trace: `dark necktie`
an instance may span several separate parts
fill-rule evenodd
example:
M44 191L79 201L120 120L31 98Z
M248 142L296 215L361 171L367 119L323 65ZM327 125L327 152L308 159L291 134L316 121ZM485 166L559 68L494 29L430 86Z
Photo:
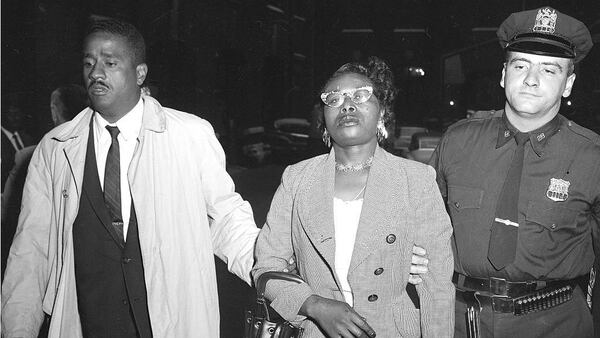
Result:
M121 210L120 167L120 154L119 145L117 137L119 133L118 127L114 126L106 126L106 128L110 133L112 140L107 156L104 177L104 197L105 203L109 211L111 218L112 225L120 239L124 241L123 228L123 222Z
M12 138L14 142L16 150L20 150L23 149L22 144L22 143L19 138L19 136L15 131L12 136Z
M508 171L506 179L496 208L495 219L492 225L490 239L488 254L488 258L495 269L500 270L514 261L516 250L518 235L518 204L520 183L523 165L524 151L524 147L529 137L528 133L516 133L515 138L517 143L517 147L514 153L511 165Z

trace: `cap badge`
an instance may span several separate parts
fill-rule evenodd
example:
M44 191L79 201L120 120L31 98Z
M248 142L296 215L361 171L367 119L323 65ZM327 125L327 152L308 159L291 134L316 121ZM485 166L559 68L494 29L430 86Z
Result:
M542 8L538 10L536 17L535 24L532 31L536 32L548 34L554 34L555 30L557 15L555 10L547 7L546 8Z
M561 179L551 178L549 187L545 195L550 199L556 202L559 201L566 201L568 197L568 189L570 185L570 182Z

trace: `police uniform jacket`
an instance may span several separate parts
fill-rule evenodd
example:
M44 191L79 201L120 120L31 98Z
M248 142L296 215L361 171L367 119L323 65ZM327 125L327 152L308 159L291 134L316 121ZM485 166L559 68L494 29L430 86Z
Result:
M450 246L451 226L435 181L435 172L431 167L391 155L377 147L367 183L355 243L347 278L354 294L354 308L358 314L364 317L380 337L451 337L454 330L454 304L455 290L451 280L453 260ZM299 275L307 282L302 284L274 280L267 283L265 295L275 310L288 320L303 320L297 313L305 300L313 294L328 298L344 301L335 272L335 245L333 203L335 175L335 155L333 149L330 153L312 158L286 168L256 245L256 262L253 272L254 280L264 272L284 270L290 258L295 257ZM413 243L422 246L428 251L429 273L422 275L423 283L416 286L420 301L420 314L405 291L408 279ZM304 337L323 337L323 334L311 320L304 320L299 324L306 329Z
M530 132L530 142L526 143L518 207L518 240L514 262L497 272L487 259L491 226L494 220L496 207L516 145L513 135L517 132L510 124L502 111L480 113L472 119L461 121L448 128L430 162L438 172L437 180L451 217L454 229L453 244L456 271L471 277L494 277L505 278L511 281L572 279L590 272L594 260L593 239L598 250L598 231L600 224L600 136L568 120L560 114L540 129Z

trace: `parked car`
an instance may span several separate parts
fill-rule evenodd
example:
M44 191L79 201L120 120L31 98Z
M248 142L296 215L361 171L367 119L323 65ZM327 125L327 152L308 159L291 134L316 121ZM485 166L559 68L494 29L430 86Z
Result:
M270 146L273 158L276 163L285 164L289 164L297 162L306 158L308 144L310 123L306 119L298 118L283 118L274 121L273 128L266 129L266 141Z
M412 135L410 144L408 149L407 158L424 163L428 163L428 162L441 139L441 133L435 132L428 132L417 132Z
M397 135L394 141L393 146L392 152L399 156L406 157L408 153L412 135L416 133L422 132L426 132L429 130L423 127L417 126L402 126L397 129L396 134Z

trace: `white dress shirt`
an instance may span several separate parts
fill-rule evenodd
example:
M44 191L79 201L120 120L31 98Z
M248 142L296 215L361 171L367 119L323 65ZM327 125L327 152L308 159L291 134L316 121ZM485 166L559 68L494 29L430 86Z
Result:
M123 221L123 231L124 237L126 240L129 223L131 206L131 196L127 176L128 169L134 153L137 143L137 138L141 129L143 114L143 101L141 97L135 107L115 123L110 123L103 118L98 112L94 113L94 142L96 159L101 186L104 190L104 175L107 156L112 140L110 134L106 128L107 125L113 126L117 126L120 132L117 137L119 143L120 161L121 206Z
M334 197L334 222L335 244L335 268L336 274L340 282L342 288L342 292L347 303L353 307L353 294L347 278L349 268L352 256L363 202L362 198L349 201L345 201Z

